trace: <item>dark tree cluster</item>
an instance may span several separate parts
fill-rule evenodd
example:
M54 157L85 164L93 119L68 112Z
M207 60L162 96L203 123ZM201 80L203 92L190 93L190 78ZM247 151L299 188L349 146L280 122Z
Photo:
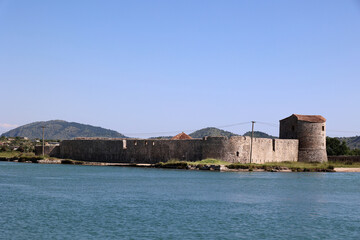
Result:
M360 149L350 149L347 145L345 141L341 141L337 138L326 137L326 146L327 154L330 156L350 155L360 155Z

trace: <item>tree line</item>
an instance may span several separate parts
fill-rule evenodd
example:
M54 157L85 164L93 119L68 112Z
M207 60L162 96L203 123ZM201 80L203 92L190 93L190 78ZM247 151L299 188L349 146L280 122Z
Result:
M337 138L326 137L326 145L327 155L330 156L349 155L360 155L360 149L356 148L357 149L350 149L347 145L345 141L341 141Z

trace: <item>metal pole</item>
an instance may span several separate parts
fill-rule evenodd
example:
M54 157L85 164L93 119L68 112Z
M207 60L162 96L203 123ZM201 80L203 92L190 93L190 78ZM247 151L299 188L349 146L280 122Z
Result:
M45 126L42 126L42 154L44 157L44 132Z
M250 163L252 163L252 158L253 144L254 130L254 125L255 121L252 121L252 130L251 139L250 154Z

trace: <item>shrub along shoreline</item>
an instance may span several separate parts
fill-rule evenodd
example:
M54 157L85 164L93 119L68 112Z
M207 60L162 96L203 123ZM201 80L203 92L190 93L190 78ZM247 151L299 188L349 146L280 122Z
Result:
M189 162L172 160L164 163L162 162L155 164L154 167L165 168L204 170L217 170L216 165L220 167L218 170L223 171L257 171L280 172L334 172L335 166L331 163L311 163L289 162L270 163L258 164L230 163L221 161L214 159L205 159L205 160L194 162ZM336 165L339 167L340 163Z
M173 169L200 170L240 172L248 171L251 172L265 171L272 172L330 172L341 171L341 168L348 169L353 169L350 171L355 172L360 171L360 162L338 162L316 163L290 162L283 162L256 164L230 163L215 159L208 159L192 162L187 161L171 160L167 162L161 162L154 164L143 164L121 163L114 163L94 162L80 161L68 159L49 158L48 156L36 156L32 153L22 154L24 153L10 152L0 152L0 161L26 162L27 163L65 164L82 165L113 166L142 167Z

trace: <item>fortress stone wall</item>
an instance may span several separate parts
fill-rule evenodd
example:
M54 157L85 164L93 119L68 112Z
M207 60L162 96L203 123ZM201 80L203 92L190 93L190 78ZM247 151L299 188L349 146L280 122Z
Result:
M205 137L203 143L203 158L214 158L233 163L250 163L250 155L251 137L245 136L235 136L230 138L222 137ZM261 138L254 138L253 141L252 163L278 162L287 161L298 161L298 140L273 139Z
M59 147L59 153L57 157L77 160L88 161L122 163L151 163L164 162L172 160L196 161L209 158L213 158L234 163L250 163L250 147L251 137L238 136L229 138L225 137L206 137L202 139L174 140L155 140L133 139L97 139L87 138L62 141ZM257 163L291 161L298 161L298 140L253 138L253 153L252 162Z
M60 149L58 145L45 145L44 148L44 154L50 156L58 156L60 154L59 149ZM43 150L42 146L35 146L35 155L42 155L42 150Z
M250 163L251 138L243 136L228 137L205 137L202 139L177 139L170 140L126 139L88 138L80 138L62 141L56 149L46 149L50 156L86 161L124 163L150 163L165 162L171 160L198 161L204 159L212 158L234 163ZM327 162L326 145L326 119L318 115L300 115L294 114L284 119L280 120L280 139L253 138L252 163L278 162L289 161L316 162Z
M89 139L77 140L66 140L61 142L60 147L60 157L86 161L106 162L129 163L151 163L164 162L173 159L191 161L202 160L202 139L180 140L154 140L132 139L107 139L95 140L88 138Z

